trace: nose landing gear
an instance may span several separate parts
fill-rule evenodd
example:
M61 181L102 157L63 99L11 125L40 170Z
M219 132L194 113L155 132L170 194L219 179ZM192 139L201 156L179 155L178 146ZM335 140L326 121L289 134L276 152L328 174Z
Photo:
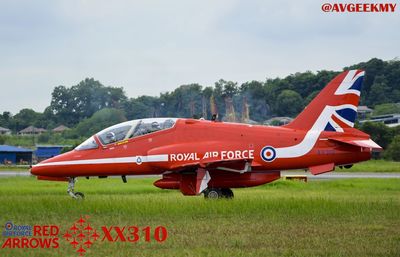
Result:
M84 198L84 194L80 192L74 192L75 181L76 183L77 179L74 177L73 177L69 178L67 193L73 198L79 200L83 200Z

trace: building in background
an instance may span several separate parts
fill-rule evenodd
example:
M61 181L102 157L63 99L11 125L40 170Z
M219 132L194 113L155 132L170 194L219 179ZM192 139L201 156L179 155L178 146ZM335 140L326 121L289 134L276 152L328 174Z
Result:
M39 162L44 160L58 155L61 154L63 148L67 146L59 145L37 145L36 148L35 155L38 163Z
M395 127L400 125L400 114L388 114L386 115L374 116L367 120L363 120L359 122L361 123L370 122L379 122L384 124L390 127Z
M52 130L54 133L61 133L65 131L71 129L63 125L61 125L57 127Z
M370 115L372 114L373 110L374 109L369 108L366 106L358 106L357 109L358 118L359 120L364 119Z
M7 128L0 127L0 135L10 135L11 134L11 130Z
M32 164L32 156L33 150L24 148L6 145L0 145L0 163L8 165L13 164L23 164L27 165L28 164Z
M30 126L26 128L18 132L20 133L17 134L24 135L38 135L43 133L47 131L46 129L41 128L37 128L33 126Z

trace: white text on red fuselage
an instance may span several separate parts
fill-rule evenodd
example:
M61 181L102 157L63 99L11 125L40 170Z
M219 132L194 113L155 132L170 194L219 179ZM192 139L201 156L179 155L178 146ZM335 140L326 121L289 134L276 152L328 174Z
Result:
M254 150L224 150L222 151L213 151L207 152L203 154L200 154L196 152L183 153L179 153L169 154L169 160L172 161L198 161L206 159L219 159L223 160L244 159L253 159L254 157Z

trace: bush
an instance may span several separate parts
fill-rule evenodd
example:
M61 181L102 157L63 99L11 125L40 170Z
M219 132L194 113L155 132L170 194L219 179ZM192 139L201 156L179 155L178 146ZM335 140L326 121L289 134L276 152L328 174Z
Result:
M400 161L400 135L396 135L398 136L395 136L390 144L384 154L385 159L391 159L395 161Z
M50 132L45 132L47 133L43 133L38 136L38 143L48 143L50 139Z
M389 127L382 123L368 122L366 122L361 125L360 130L370 135L372 140L376 142L378 144L385 149L386 149L392 140L393 136L393 132L392 131Z
M400 104L398 103L383 103L385 104L376 105L374 109L373 114L374 116L381 115L389 114L400 113Z

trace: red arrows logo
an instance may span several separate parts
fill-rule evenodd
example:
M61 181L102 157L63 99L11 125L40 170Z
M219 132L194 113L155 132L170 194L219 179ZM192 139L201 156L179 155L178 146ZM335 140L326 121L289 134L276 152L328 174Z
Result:
M75 249L79 256L83 256L86 252L91 246L99 237L99 235L96 230L91 227L89 221L88 222L89 217L87 215L84 220L82 216L79 220L78 220L67 230L63 236L66 241Z

